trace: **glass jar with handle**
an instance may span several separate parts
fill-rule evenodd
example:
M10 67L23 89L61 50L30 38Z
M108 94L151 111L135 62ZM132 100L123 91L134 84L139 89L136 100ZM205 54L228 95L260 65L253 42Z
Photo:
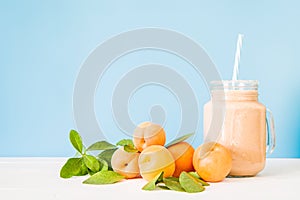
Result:
M213 109L213 106L224 105L224 117L222 127L219 133L218 142L222 144L230 150L232 155L232 168L229 175L234 176L253 176L260 172L265 167L266 153L272 153L275 147L275 135L274 120L271 111L258 101L258 81L254 80L237 80L233 81L227 80L229 81L214 81L210 83L211 95L211 100L204 105L204 138L207 134L212 124L213 114L218 114L218 109Z

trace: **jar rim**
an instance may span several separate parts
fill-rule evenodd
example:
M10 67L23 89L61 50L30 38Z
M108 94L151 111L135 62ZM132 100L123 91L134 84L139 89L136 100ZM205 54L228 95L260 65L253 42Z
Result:
M216 80L210 82L210 89L213 90L257 90L258 88L258 84L259 84L258 80Z

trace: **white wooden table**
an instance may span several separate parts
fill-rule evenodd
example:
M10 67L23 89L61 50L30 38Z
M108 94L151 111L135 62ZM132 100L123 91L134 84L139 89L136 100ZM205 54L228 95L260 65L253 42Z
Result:
M143 179L128 180L118 183L110 185L86 185L81 183L87 177L77 177L69 179L63 179L59 177L59 170L66 160L66 158L0 158L0 200L20 199L41 200L59 199L64 200L70 199L75 200L93 200L124 199L153 200L162 199L166 200L187 199L195 199L199 200L208 199L217 199L221 200L226 199L258 200L263 199L269 200L278 199L286 199L290 200L295 199L300 200L300 159L268 159L265 169L258 176L249 178L228 178L224 181L220 183L212 183L204 192L191 194L179 192L162 190L148 191L141 190L142 186L146 183Z

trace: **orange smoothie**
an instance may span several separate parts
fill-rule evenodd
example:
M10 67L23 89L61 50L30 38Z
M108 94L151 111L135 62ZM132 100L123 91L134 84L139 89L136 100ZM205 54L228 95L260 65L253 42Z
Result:
M230 84L229 87L224 89L222 92L212 89L211 95L213 100L209 101L204 107L204 137L207 134L210 127L212 116L212 108L213 104L223 104L225 107L224 119L222 128L219 134L218 142L230 149L232 156L232 168L229 175L234 176L253 176L260 172L265 167L266 151L266 107L262 104L258 102L258 95L257 88L253 87L246 88L233 87Z

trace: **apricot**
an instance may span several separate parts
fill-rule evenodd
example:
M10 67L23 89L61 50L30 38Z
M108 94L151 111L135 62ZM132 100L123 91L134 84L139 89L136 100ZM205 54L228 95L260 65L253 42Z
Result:
M223 180L229 173L231 169L232 165L232 159L230 151L225 147L221 144L212 142L208 142L208 143L203 144L196 149L193 156L193 165L196 171L201 178L206 181L211 182L218 182Z
M140 177L139 169L138 160L140 153L133 153L124 151L123 147L121 147L114 152L111 159L111 164L114 171L124 176L124 177L129 179L132 178Z
M166 140L166 135L164 130L160 125L152 123L153 122L144 122L140 124L139 124L135 130L134 129L133 138L133 142L135 147L141 152L146 148L152 145L164 145Z
M172 155L164 146L157 145L153 145L144 149L140 154L138 162L141 176L146 180L149 181L153 179L156 176L163 171L164 171L164 175L162 176L167 177L172 176L175 170L175 163L174 159Z
M173 157L175 161L175 170L173 174L174 177L179 177L179 176L182 171L191 172L189 171L194 171L193 163L193 159L194 149L189 143L185 142L179 142L179 143L172 145L167 148L169 150Z

